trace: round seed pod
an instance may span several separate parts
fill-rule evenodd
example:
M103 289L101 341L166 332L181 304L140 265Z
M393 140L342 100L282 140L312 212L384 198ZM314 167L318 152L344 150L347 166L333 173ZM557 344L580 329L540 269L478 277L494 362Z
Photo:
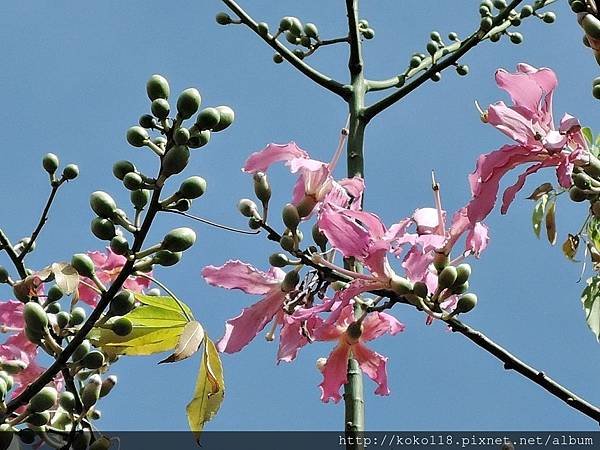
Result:
M298 210L293 204L289 203L284 206L282 213L282 217L283 221L287 228L291 230L295 230L299 225L301 220L299 215Z
M63 296L64 294L62 290L59 286L55 284L50 287L47 293L47 302L50 303L56 302L60 300Z
M121 316L128 313L134 308L135 304L135 298L132 292L125 290L120 292L111 300L109 308L111 315Z
M66 180L72 180L78 177L79 175L79 169L77 165L75 164L68 164L63 170L62 177Z
M111 240L110 245L111 250L116 254L120 255L124 255L128 254L129 250L129 244L126 238L122 236L118 235Z
M181 261L182 256L182 252L173 252L166 250L160 250L154 254L152 258L154 263L165 267L172 266L176 264Z
M190 138L190 132L187 128L183 127L180 127L175 131L174 136L174 140L177 145L186 145L188 142Z
M49 173L51 175L55 173L59 166L59 159L56 154L51 153L47 153L43 158L42 161L42 165L45 171Z
M443 289L452 286L455 282L457 278L457 271L456 267L448 265L438 274L438 284L439 288Z
M127 142L131 145L135 147L143 147L147 143L149 139L149 135L146 129L140 126L133 126L128 129L126 135Z
M111 220L98 217L93 219L91 223L91 230L94 235L99 239L104 240L111 240L116 234L116 230L114 224Z
M206 181L202 177L196 176L192 176L183 181L180 186L178 191L182 198L189 199L195 199L201 196L205 193L206 189Z
M188 88L183 91L180 95L177 101L177 108L179 116L183 119L187 119L193 116L198 110L200 106L201 102L201 96L199 92L196 88Z
M56 316L56 320L58 325L61 329L67 327L70 321L71 317L69 313L65 311L60 311Z
M456 306L456 310L461 313L465 313L470 311L476 306L477 302L477 295L470 293L462 295L458 301Z
M147 94L149 99L153 101L160 98L163 99L168 99L170 92L168 81L161 75L156 74L151 76L146 85Z
M300 280L299 275L297 271L293 270L293 271L287 273L284 278L281 284L281 290L284 292L290 292L295 289Z
M131 192L130 196L130 200L134 207L138 210L143 209L148 203L150 199L150 191L145 189L139 189Z
M86 315L85 310L81 307L76 307L72 309L71 314L70 325L75 326L82 324L85 320L86 319Z
M110 195L105 192L101 191L96 191L91 194L90 199L90 205L93 211L99 216L103 218L111 218L117 208L116 204L114 200Z
M48 317L42 306L35 302L31 301L26 303L23 309L23 317L27 328L33 332L39 333L43 333L46 329L48 325Z
M37 426L42 426L47 424L50 420L50 413L47 411L43 411L45 412L34 413L28 416L26 420L26 422L32 425Z
M152 101L151 106L151 110L153 115L160 120L164 120L169 116L170 110L170 106L167 100L159 98Z
M76 254L72 257L71 264L79 274L79 275L90 278L94 275L95 271L95 267L93 262L91 258L86 254L78 253L80 254Z
M110 393L117 383L117 379L118 380L116 375L111 375L105 379L102 383L100 393L100 398L107 396Z
M274 267L283 267L287 266L290 262L288 256L282 253L274 253L276 254L272 254L269 258L269 264Z
M170 149L165 155L162 161L162 171L165 176L169 176L180 173L188 165L190 154L188 147L184 145L179 145Z
M123 180L123 184L125 188L131 191L138 190L142 187L143 183L142 177L138 174L134 172L130 172L124 176Z
M28 408L31 412L37 413L45 411L53 407L56 403L58 396L56 389L49 386L43 388L31 398Z
M197 117L196 122L196 127L200 130L211 130L219 124L220 118L220 111L216 108L209 107L201 110Z
M212 129L212 131L217 132L222 131L230 126L233 122L235 118L235 113L230 107L226 106L219 106L215 109L217 109L219 113L219 121Z
M81 363L85 368L94 370L99 368L103 366L105 362L105 358L103 353L97 350L92 350L85 355L81 360Z
M469 278L471 274L471 266L466 263L462 263L464 264L459 264L456 268L457 276L454 285L461 285L468 281Z
M405 295L411 293L413 289L412 283L408 280L402 277L396 276L392 276L390 283L390 288L398 295Z
M86 339L76 348L72 355L72 362L76 362L80 360L90 351L91 347L90 341Z
M99 375L95 374L90 376L86 383L81 392L81 399L84 409L88 410L95 405L98 400L100 392L101 386L102 381Z
M196 233L192 229L185 227L181 227L172 230L165 236L162 242L162 249L171 251L172 252L181 252L186 250L193 246L196 240Z
M0 266L0 283L6 283L8 282L10 277L8 272L4 266Z
M112 170L113 174L117 179L122 180L128 173L136 171L136 167L129 161L125 160L121 160L114 163Z
M114 321L111 325L111 329L116 335L121 336L125 336L129 335L132 331L133 327L131 321L125 317L120 317Z

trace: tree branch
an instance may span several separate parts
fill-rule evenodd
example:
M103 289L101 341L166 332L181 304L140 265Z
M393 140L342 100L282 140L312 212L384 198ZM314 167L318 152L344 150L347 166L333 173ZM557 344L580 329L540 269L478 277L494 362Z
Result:
M351 77L354 77L362 73L363 69L362 51L360 43L361 35L358 26L358 5L356 0L346 0L346 4L348 23L350 50L349 61L348 65Z
M22 262L19 257L15 252L13 248L12 244L9 239L6 235L3 230L0 229L0 249L5 251L15 267L19 275L22 279L26 278L27 274L26 270Z
M257 22L249 15L233 0L222 0L225 5L238 16L242 23L249 27L253 31L286 60L302 73L319 85L344 98L348 97L348 90L339 82L319 72L293 54L292 52L269 33L265 35L259 33Z

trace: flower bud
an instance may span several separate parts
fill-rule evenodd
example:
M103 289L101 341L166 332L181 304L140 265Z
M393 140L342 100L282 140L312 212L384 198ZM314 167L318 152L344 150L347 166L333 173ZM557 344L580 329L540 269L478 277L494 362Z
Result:
M112 375L108 377L102 382L100 393L100 398L107 396L112 390L117 383L117 377L116 375Z
M45 309L47 313L52 314L57 314L61 311L61 307L60 303L56 302L54 302L46 304Z
M150 199L150 191L145 189L139 189L131 192L130 196L130 200L133 206L138 210L142 210L148 203Z
M125 188L131 191L138 190L142 187L143 181L140 175L134 172L130 172L124 176L123 180L123 184Z
M374 29L370 28L368 28L363 31L362 30L362 35L365 39L369 40L374 38L375 37L375 33Z
M269 256L269 264L274 267L284 267L290 264L289 258L285 254L281 253L275 253Z
M131 145L135 147L143 147L147 143L149 139L149 135L146 129L140 126L133 126L128 129L126 136L127 142Z
M122 236L118 235L112 239L110 243L110 247L113 252L118 255L126 255L129 251L129 244L126 238Z
M58 395L56 389L49 386L43 388L31 398L28 408L31 412L37 413L45 411L53 407L57 401Z
M34 332L39 333L43 333L46 329L48 325L48 318L46 313L41 305L33 301L28 301L30 302L26 303L23 309L23 317L27 328Z
M160 98L154 100L151 104L151 108L152 114L160 120L163 120L167 118L170 112L170 106L167 100Z
M457 271L456 267L448 265L438 274L438 289L444 289L449 287L454 284L457 278Z
M299 282L299 275L297 271L293 270L293 271L287 273L284 278L281 284L281 290L284 292L290 292L295 289L296 286Z
M280 246L285 250L289 252L294 252L297 248L297 243L295 239L291 236L287 235L283 235L280 240Z
M162 242L162 249L171 251L172 252L181 252L186 250L193 246L196 240L196 236L195 232L191 229L186 227L182 227L171 230L164 238Z
M66 411L70 413L74 411L76 404L74 394L68 391L62 391L58 399L58 404Z
M27 368L27 364L23 361L19 360L5 360L0 363L0 369L10 375L14 375L20 373Z
M516 33L510 33L509 36L511 42L515 44L521 44L523 41L523 35L520 33L514 32Z
M101 191L96 191L91 194L90 199L90 205L93 211L99 216L103 218L111 218L117 208L116 204L114 200L110 195L105 192Z
M267 204L269 202L272 193L268 181L266 174L262 172L258 172L253 175L254 186L254 190L257 197L263 204Z
M272 59L275 64L279 64L283 63L284 59L283 58L279 53L275 53L272 58Z
M428 293L428 289L426 284L422 282L418 281L420 282L415 282L413 288L413 293L417 296L423 299L427 298Z
M3 370L0 370L0 379L4 380L6 387L7 391L11 390L14 384L14 380L12 376L8 374L9 373Z
M405 295L412 292L413 288L412 283L408 280L399 276L395 275L391 277L390 284L390 288L398 295Z
M112 315L121 316L126 314L131 311L134 307L135 303L135 297L130 291L124 290L114 296L110 303L109 310Z
M282 31L286 31L291 29L293 22L293 21L292 17L285 16L287 17L282 18L279 25L279 30Z
M231 18L227 13L223 12L219 12L215 17L216 22L221 25L228 25L232 23L232 19Z
M84 409L88 410L95 405L99 398L102 381L99 375L93 374L87 381L81 392L81 399Z
M284 206L282 211L282 215L283 221L287 228L291 230L296 230L301 221L300 217L297 207L290 203L289 203Z
M600 39L600 20L591 14L586 14L582 19L580 23L586 34L590 37L594 39Z
M257 25L257 30L260 36L267 36L269 32L269 27L267 23L265 22L259 22Z
M476 306L477 302L477 295L470 293L468 293L461 296L457 303L455 310L461 313L465 313L470 311Z
M205 146L210 141L211 135L211 131L207 130L202 131L192 135L187 143L190 148L199 148Z
M304 26L303 30L305 35L311 38L316 39L318 38L319 32L318 34L318 29L316 25L312 23L306 23Z
M71 264L79 274L79 275L90 278L94 276L95 271L95 267L93 262L91 258L86 254L78 253L80 254L76 254L72 257Z
M161 75L155 74L148 81L146 85L147 94L150 100L153 101L159 98L168 99L170 92L168 81Z
M155 119L152 115L148 114L145 114L140 117L138 121L139 125L143 127L143 128L150 129L154 128L157 124Z
M83 357L80 362L85 368L94 370L99 368L103 366L105 362L105 358L103 353L97 350L92 350Z
M47 153L43 158L42 161L42 165L45 171L52 175L55 173L59 166L59 159L56 154L51 153Z
M469 283L470 282L466 281L465 282L461 284L455 283L452 288L452 293L455 294L461 294L466 293L469 287Z
M114 225L112 221L108 219L98 217L93 219L91 225L91 230L94 235L99 239L104 240L111 240L116 234L116 230Z
M111 445L111 441L107 438L105 436L101 436L101 437L93 442L90 446L88 450L107 450L109 449Z
M36 426L43 426L47 424L50 420L50 413L47 411L46 411L38 413L34 413L28 416L26 420L28 424L30 424Z
M187 119L196 113L201 103L201 96L198 90L194 88L188 88L183 91L180 95L177 101L177 108L179 116L183 119Z
M182 252L174 252L166 250L161 250L157 252L152 256L152 262L165 267L172 266L180 262L182 256Z
M87 340L82 341L82 343L77 346L72 355L72 362L76 362L80 360L90 351L91 347L89 340L85 339Z
M311 214L318 202L313 196L307 194L296 206L299 214L301 218L307 217Z
M221 131L229 127L233 123L235 116L234 111L230 107L226 106L219 106L215 109L217 109L219 113L219 121L216 125L212 127L212 131L217 132Z
M56 316L56 321L58 326L62 329L68 326L69 322L70 322L71 316L68 312L64 311L60 311Z
M117 179L122 180L128 173L137 171L134 164L129 161L121 160L114 163L112 170L113 174Z
M85 320L86 319L86 315L85 310L81 307L76 307L72 309L71 314L70 325L75 326L82 324Z
M587 193L576 186L572 186L569 190L569 196L572 201L577 202L582 202L588 199L588 197Z
M196 127L200 130L211 130L219 124L220 118L220 114L218 109L210 107L201 110L197 117L196 122Z
M471 267L468 263L464 263L457 266L456 267L457 276L454 284L457 285L461 285L465 283L469 278L471 274Z
M196 176L192 176L183 181L180 186L178 192L182 198L187 199L195 199L201 196L205 193L206 189L206 181L202 177Z
M75 164L68 164L68 165L64 167L63 171L62 176L65 180L72 180L78 177L79 175L79 167Z
M491 18L489 17L485 17L481 20L480 25L481 30L486 32L490 30L492 28L493 22Z
M321 232L317 224L315 224L312 228L312 237L314 242L323 250L325 249L328 242L328 240L324 233Z
M162 162L162 172L165 176L169 176L180 173L188 165L190 154L188 147L184 145L179 145L170 149L165 155Z
M253 217L257 218L259 216L256 203L249 199L241 199L238 204L238 208L241 214L246 217Z
M179 145L186 145L188 142L190 138L190 132L187 128L183 127L179 127L175 132L173 138L176 144Z
M8 272L4 266L0 266L0 283L8 283L10 277Z

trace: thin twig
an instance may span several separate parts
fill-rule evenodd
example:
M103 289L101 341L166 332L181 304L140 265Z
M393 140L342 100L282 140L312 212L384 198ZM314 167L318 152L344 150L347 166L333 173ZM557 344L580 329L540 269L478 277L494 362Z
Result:
M182 303L174 293L162 283L156 279L144 273L139 272L135 275L144 278L154 283L163 289L177 304L180 309L184 315L187 321L190 322L193 320L183 306Z
M20 276L22 280L27 277L27 273L24 265L14 250L12 244L9 239L4 232L0 228L0 249L4 250L7 254L9 258L12 262Z
M220 224L188 213L182 211L171 209L165 209L162 211L167 212L174 213L211 226L229 231L242 234L246 234L253 235L261 233L259 230L252 231L244 230Z

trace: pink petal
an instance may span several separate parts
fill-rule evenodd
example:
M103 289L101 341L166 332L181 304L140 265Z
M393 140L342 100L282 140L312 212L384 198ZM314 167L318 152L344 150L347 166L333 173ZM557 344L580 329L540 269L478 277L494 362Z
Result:
M295 142L291 142L287 144L276 144L272 143L267 145L264 149L258 152L252 153L245 163L242 171L249 173L264 172L273 164L280 161L288 161L295 158L309 158L308 153L297 146Z
M293 361L302 347L310 342L304 333L306 329L311 336L315 328L321 324L322 320L314 316L305 321L297 320L291 316L285 315L283 319L283 323L281 331L277 357L278 363L282 361L289 362Z
M227 289L239 289L249 294L262 295L269 293L274 289L278 291L278 285L283 280L284 274L282 270L277 268L273 268L267 273L258 270L251 265L237 260L230 260L220 267L208 266L202 269L202 275L207 283L213 286L221 287Z
M361 341L369 341L379 337L386 333L392 335L394 335L405 330L405 325L400 322L394 317L386 313L375 312L368 315L363 322L363 332L361 337Z
M20 328L24 328L23 309L24 304L21 302L10 300L8 301L0 302L0 325L3 325L11 327Z
M346 257L362 257L367 251L370 241L370 232L362 226L360 226L343 212L346 210L334 209L329 205L324 208L319 217L318 222L319 229L324 233L332 246L340 251Z
M352 348L353 357L358 361L361 369L367 376L377 383L378 386L374 394L385 396L390 394L387 382L387 375L386 368L387 358L369 349L360 342L353 345Z
M556 165L553 161L548 159L544 161L528 167L524 173L520 174L516 182L505 190L503 196L503 200L501 210L501 214L506 214L507 210L514 199L516 195L522 188L526 180L526 177L536 172L541 168Z
M320 385L321 391L321 401L327 403L331 399L336 404L341 398L339 391L342 385L347 384L347 371L350 346L343 339L334 349L330 354L323 369L323 380Z
M564 134L572 133L580 130L581 126L579 120L573 116L567 113L565 113L560 122L559 131Z
M502 102L498 102L488 107L488 122L502 132L517 142L523 145L528 145L535 144L535 132L533 128L533 124L530 117L525 117L513 109L508 107Z
M433 208L419 208L414 211L412 218L417 226L417 234L429 234L436 233L439 222L437 209ZM445 216L445 212L443 212L443 216Z
M267 324L273 320L274 316L282 309L285 293L277 289L258 302L242 310L241 314L234 318L227 321L226 326L225 334L217 344L217 348L220 352L233 353L240 351L244 347L259 333L264 329Z
M471 250L477 258L481 253L487 247L489 240L489 232L488 227L478 221L473 228L469 232L466 239L466 250Z

